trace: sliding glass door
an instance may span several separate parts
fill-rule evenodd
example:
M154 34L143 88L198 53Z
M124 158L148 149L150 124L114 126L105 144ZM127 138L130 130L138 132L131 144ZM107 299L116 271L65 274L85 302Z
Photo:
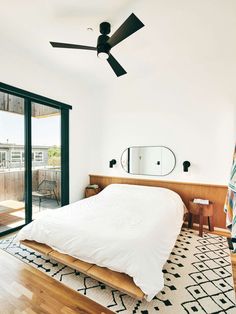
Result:
M49 209L55 209L69 203L69 112L70 106L2 83L0 83L0 236L17 230L34 219L41 211Z
M38 213L46 209L54 209L61 206L61 130L61 110L36 103L32 103L32 123L31 121L32 129L32 198L33 210L32 214L34 219Z
M25 137L24 124L24 98L14 96L8 93L0 92L0 234L4 232L9 232L13 229L25 225L25 173L24 158L25 146L24 141Z

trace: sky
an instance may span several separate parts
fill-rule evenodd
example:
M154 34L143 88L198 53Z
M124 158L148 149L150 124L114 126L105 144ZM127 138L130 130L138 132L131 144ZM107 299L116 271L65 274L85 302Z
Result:
M50 117L42 118L38 119L36 118L32 118L32 146L39 145L51 146L55 145L60 146L60 116L52 116ZM22 115L8 112L0 111L0 143L6 143L8 139L8 143L20 144L24 144L24 116Z

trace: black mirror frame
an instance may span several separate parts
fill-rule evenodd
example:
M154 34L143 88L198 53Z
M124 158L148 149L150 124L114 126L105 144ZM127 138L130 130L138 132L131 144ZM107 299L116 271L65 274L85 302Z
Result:
M148 145L144 146L132 146L128 147L124 150L123 151L120 158L120 163L122 167L123 170L127 173L133 175L151 176L156 177L163 177L168 175L173 172L176 166L177 162L176 156L174 152L168 147L163 145ZM122 157L124 153L127 149L133 148L137 148L140 147L162 147L167 149L173 154L174 158L174 165L172 169L168 173L163 175L147 174L141 174L131 173L125 170L122 164Z

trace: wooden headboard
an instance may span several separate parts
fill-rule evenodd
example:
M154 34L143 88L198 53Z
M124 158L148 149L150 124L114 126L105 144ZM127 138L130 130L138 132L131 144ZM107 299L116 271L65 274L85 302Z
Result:
M162 181L145 179L141 179L126 177L115 177L96 175L90 175L90 184L98 184L101 188L105 188L108 185L114 183L125 184L129 184L149 186L163 187L174 191L180 195L184 203L188 208L188 202L196 198L208 199L214 203L214 217L215 227L221 228L225 229L225 214L223 210L224 206L225 199L227 191L227 186L221 185L190 183L168 181Z

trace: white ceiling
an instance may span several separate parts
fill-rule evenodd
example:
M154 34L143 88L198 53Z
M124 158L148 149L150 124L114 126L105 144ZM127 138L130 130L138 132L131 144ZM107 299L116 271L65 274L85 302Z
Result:
M33 58L44 65L73 72L100 73L104 74L110 71L112 77L114 75L108 65L96 57L96 52L90 51L63 49L54 49L50 46L49 41L57 41L95 46L99 32L99 24L104 21L110 22L112 26L111 34L115 31L124 20L133 12L135 3L140 2L133 0L89 0L84 1L72 0L0 0L0 37L1 47L8 51L16 50L21 53ZM134 44L138 46L138 40L139 36L133 35L132 39L126 42L114 48L114 55L125 68L128 61L128 53L133 51ZM87 29L92 27L93 31Z
M189 64L204 64L204 71L212 72L215 67L207 69L213 63L219 66L224 58L224 67L227 60L231 67L231 60L235 60L235 40L233 31L236 26L235 12L236 6L236 0L151 0L34 0L0 0L0 57L4 51L4 58L9 51L9 58L15 54L22 56L52 71L59 71L66 75L75 75L84 79L90 78L97 82L97 76L112 79L117 82L116 77L106 61L101 60L96 57L96 52L92 51L52 48L48 41L58 41L95 46L99 32L99 24L104 21L110 22L112 27L111 35L133 11L146 26L113 48L112 53L129 74L117 80L125 82L128 78L146 76L151 73L162 82L167 75L168 80L173 77L173 82L176 82L176 73L180 70L188 71ZM91 27L94 31L87 31ZM149 81L152 85L154 80Z

